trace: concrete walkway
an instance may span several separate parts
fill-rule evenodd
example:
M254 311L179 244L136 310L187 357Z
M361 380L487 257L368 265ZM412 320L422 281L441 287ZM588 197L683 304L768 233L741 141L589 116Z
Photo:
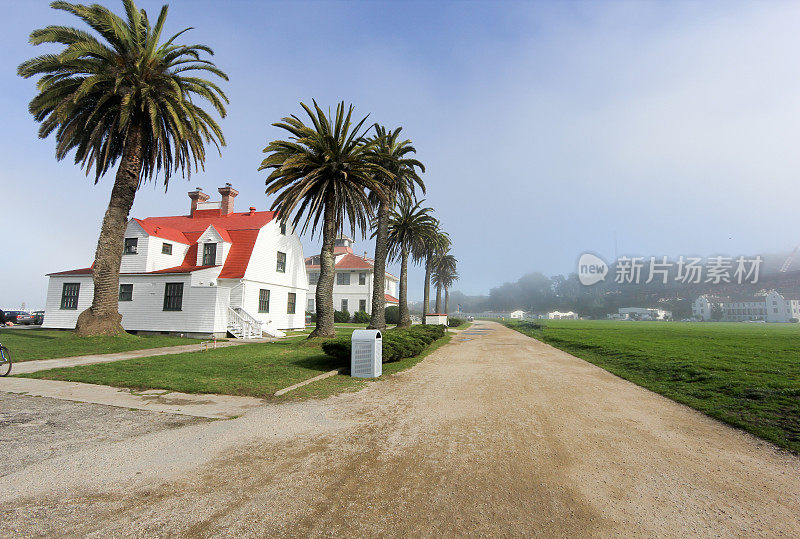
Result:
M73 401L166 413L218 419L227 419L240 416L250 409L265 404L261 398L210 394L190 394L160 390L152 390L137 392L133 390L102 385L50 380L21 378L0 378L0 392L13 393Z
M195 344L136 350L114 353L77 356L63 358L36 360L14 363L11 374L24 374L61 367L70 367L74 366L117 361L138 358L190 352L199 350L199 343ZM269 342L277 340L273 338L265 338L263 339L241 340L217 341L217 348L221 348L246 344Z

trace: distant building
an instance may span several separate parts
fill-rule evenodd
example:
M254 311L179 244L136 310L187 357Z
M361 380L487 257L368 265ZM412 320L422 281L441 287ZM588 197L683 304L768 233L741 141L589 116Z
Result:
M760 321L781 323L789 322L793 319L800 319L800 295L796 294L781 293L775 290L771 290L763 295L735 297L724 297L709 295L702 295L693 302L692 313L695 318L707 321L712 320L714 305L719 306L722 321Z
M510 313L509 312L509 317L513 319L521 319L525 317L526 312L521 310L517 310Z
M374 264L374 260L368 257L366 252L363 257L353 253L353 240L346 236L339 236L335 241L334 251L335 261L335 278L333 292L334 309L354 313L361 310L371 315L372 307L372 299ZM306 258L305 263L309 285L306 308L310 312L316 312L315 297L316 287L320 272L320 254ZM384 295L387 306L398 305L399 301L396 296L399 279L386 271L384 283Z
M547 313L547 319L578 319L579 315L573 311L565 312L554 311Z
M655 308L649 308L627 307L627 308L618 308L618 319L658 320L668 320L672 318L672 312L667 310Z

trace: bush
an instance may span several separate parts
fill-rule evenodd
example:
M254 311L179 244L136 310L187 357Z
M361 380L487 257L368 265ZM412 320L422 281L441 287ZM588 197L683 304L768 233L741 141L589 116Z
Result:
M395 325L399 323L399 306L390 306L385 308L385 320L387 324L391 324Z
M417 356L429 345L435 341L445 336L446 331L443 325L432 326L416 325L408 328L385 330L382 335L383 339L382 361L386 363ZM342 365L349 365L351 353L351 337L343 337L327 340L322 343L322 349L324 353L339 360Z
M364 311L357 311L353 316L353 322L362 324L365 323L369 323L370 319L370 315Z
M334 323L346 323L350 322L350 315L348 311L344 310L345 311L334 311Z
M464 318L450 317L448 319L448 326L451 327L457 327L461 325L467 321Z
M306 319L311 322L314 323L317 321L317 317L316 312L312 312L306 311Z

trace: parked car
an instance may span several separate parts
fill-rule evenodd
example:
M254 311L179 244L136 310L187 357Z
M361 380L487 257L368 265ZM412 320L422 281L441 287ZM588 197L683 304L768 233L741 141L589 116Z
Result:
M14 324L23 324L28 325L34 323L34 318L29 312L23 311L5 311L6 319Z
M33 311L32 315L34 319L34 325L41 325L43 324L44 316L45 311Z

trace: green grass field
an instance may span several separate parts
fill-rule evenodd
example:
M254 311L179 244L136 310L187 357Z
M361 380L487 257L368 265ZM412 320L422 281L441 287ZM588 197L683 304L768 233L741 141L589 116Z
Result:
M120 336L78 337L71 331L32 329L2 329L0 333L0 340L11 352L13 361L18 362L40 359L46 359L95 354L101 354L190 344L200 342L200 340L158 335L150 336L128 334Z
M19 376L24 377L82 382L138 389L160 389L191 393L213 393L250 396L282 400L295 400L303 398L322 398L334 393L359 389L365 381L341 375L319 381L277 398L273 394L278 390L342 366L337 361L323 353L320 347L321 339L308 341L303 336L270 343L249 344L200 352L192 352L41 371ZM421 356L383 364L384 377L412 366L429 353L450 340L448 335L428 347ZM348 335L356 328L337 328L337 335Z
M621 377L770 441L783 448L800 451L800 324L694 323L546 320L542 329L533 329L524 322L507 321L506 325L601 367Z

